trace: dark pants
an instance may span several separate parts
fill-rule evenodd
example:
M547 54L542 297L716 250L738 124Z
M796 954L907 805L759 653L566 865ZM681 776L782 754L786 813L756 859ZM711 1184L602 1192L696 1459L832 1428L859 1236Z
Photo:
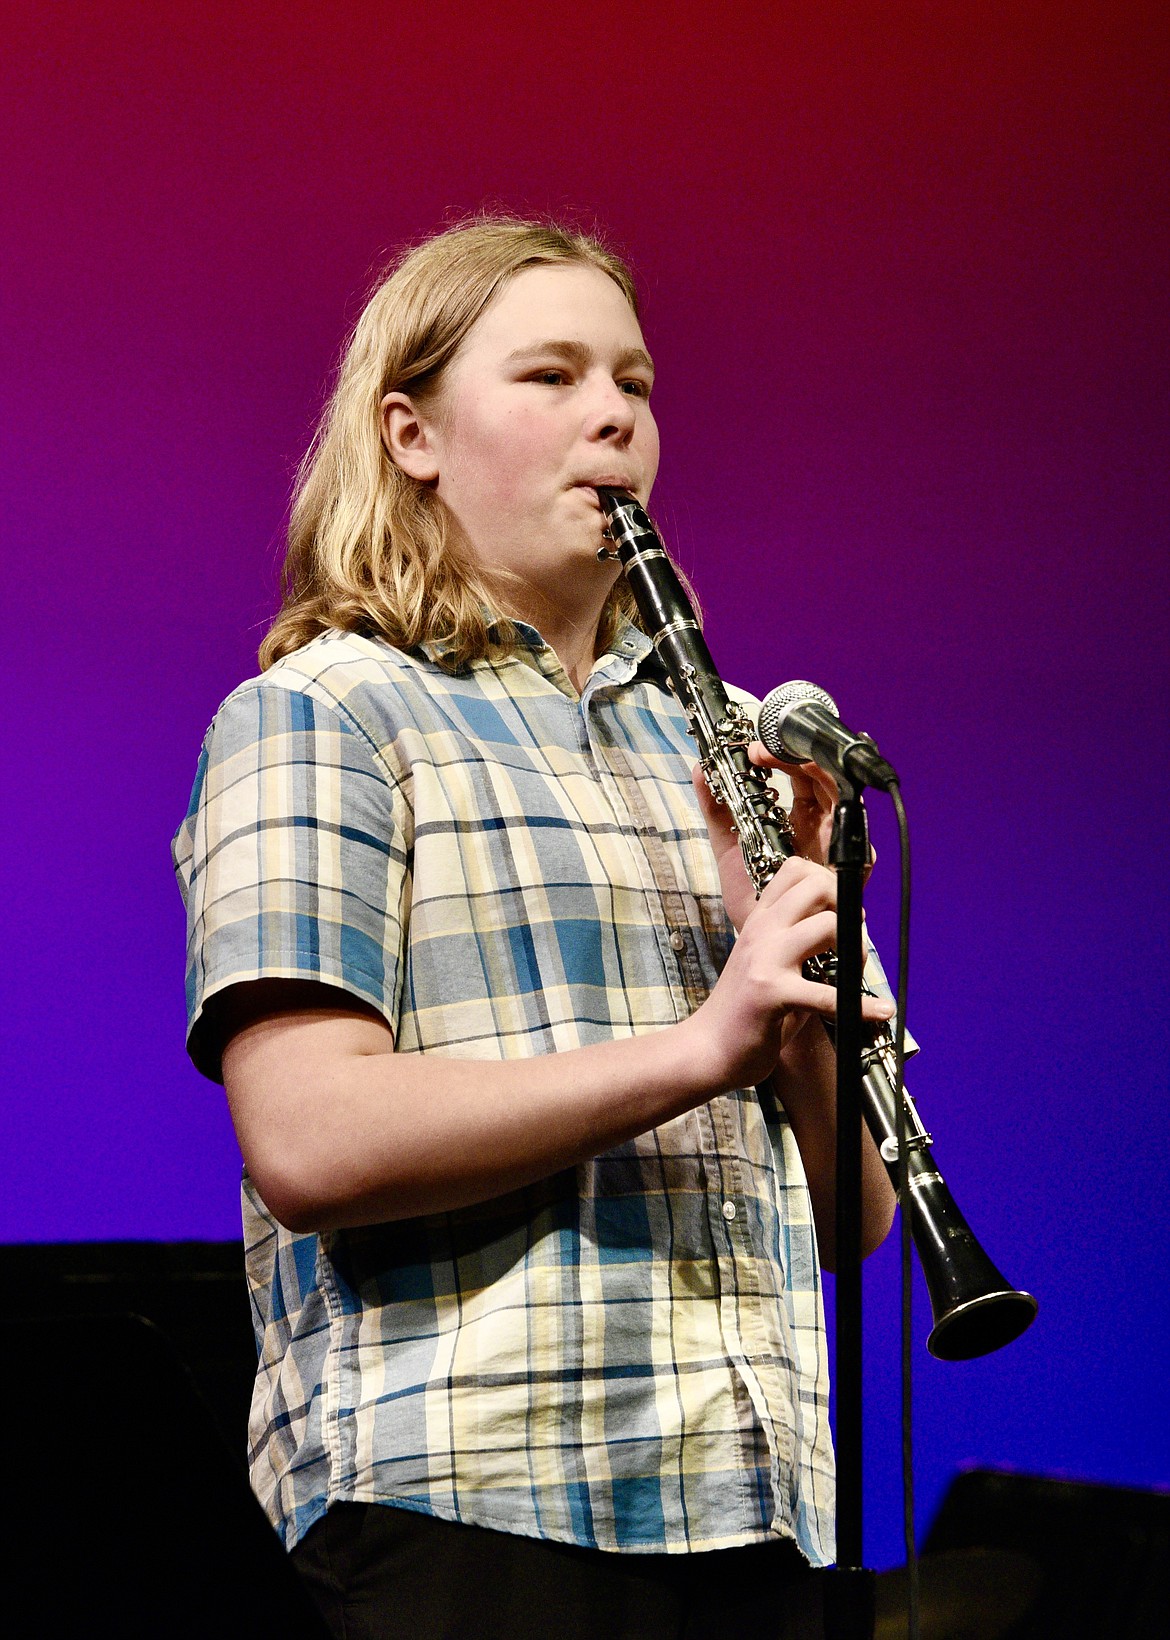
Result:
M428 1515L386 1505L340 1504L330 1509L293 1551L293 1560L337 1640L627 1640L821 1640L820 1581L793 1546L782 1542L694 1554L622 1554L582 1548L447 1522Z

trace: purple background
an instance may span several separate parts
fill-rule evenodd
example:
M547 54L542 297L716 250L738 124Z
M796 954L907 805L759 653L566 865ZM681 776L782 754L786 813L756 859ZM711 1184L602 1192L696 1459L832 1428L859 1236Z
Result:
M1167 1116L1165 662L1165 9L1155 4L591 5L578 20L510 0L481 15L444 2L402 13L380 6L84 6L9 8L0 99L9 128L3 186L5 310L0 343L9 422L2 503L10 613L4 860L8 864L3 1239L235 1237L238 1158L222 1096L182 1054L182 920L167 856L208 717L252 662L273 598L286 494L344 332L385 252L483 204L596 220L632 255L643 285L665 455L655 507L707 604L710 647L730 679L760 691L793 675L820 680L902 769L916 845L912 1027L927 1047L913 1081L955 1196L1006 1273L1041 1297L1041 1318L1023 1341L984 1362L945 1367L916 1354L921 1520L927 1521L955 1465L968 1460L1136 1484L1170 1483L1164 1404ZM868 1559L899 1559L894 1244L868 1265ZM893 961L895 849L887 815L872 805L882 861L870 895L870 924Z

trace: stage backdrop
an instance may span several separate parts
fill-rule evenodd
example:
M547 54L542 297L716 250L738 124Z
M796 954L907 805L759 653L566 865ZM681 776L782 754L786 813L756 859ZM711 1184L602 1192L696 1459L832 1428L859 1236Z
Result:
M3 49L5 316L0 331L7 415L3 508L9 617L5 793L6 1132L0 1234L6 1239L234 1237L239 1163L221 1092L183 1057L182 917L167 858L207 719L253 662L274 599L285 500L342 340L375 270L395 247L481 206L560 214L608 232L640 272L665 456L654 505L707 607L710 646L728 677L760 692L791 676L823 683L902 770L916 848L912 1027L925 1046L913 1080L953 1191L990 1251L1042 1304L1032 1332L988 1361L945 1367L916 1354L921 1519L965 1460L1139 1484L1170 1482L1164 1403L1167 1131L1165 629L1164 7L1120 3L707 5L467 6L77 4L9 7ZM894 1246L868 1266L869 1560L898 1559ZM870 896L871 927L892 953L895 850L887 815L873 803L881 859Z

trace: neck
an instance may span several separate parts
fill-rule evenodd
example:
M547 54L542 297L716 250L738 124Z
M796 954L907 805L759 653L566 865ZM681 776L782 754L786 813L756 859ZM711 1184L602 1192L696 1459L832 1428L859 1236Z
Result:
M589 598L565 596L572 588L557 592L529 584L523 590L523 595L509 599L508 614L535 626L548 646L553 649L578 693L582 691L596 658L597 634L601 616L614 579L613 575L606 577L603 585L592 589Z

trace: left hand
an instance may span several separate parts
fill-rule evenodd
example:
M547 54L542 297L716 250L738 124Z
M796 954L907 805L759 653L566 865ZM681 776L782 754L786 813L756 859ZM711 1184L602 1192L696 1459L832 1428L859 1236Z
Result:
M757 767L780 770L787 775L792 785L793 799L789 815L799 855L820 864L827 864L832 833L834 811L839 795L835 779L814 763L793 763L781 760L769 752L762 742L755 741L747 748L750 759Z
M758 741L748 745L749 758L757 767L779 769L789 777L794 793L789 815L799 854L817 864L826 865L838 792L835 780L815 763L795 764L777 759ZM756 904L755 888L747 874L737 836L733 832L731 815L726 807L715 802L699 764L695 765L691 773L717 862L725 907L736 931L741 930Z
M752 742L748 748L749 757L756 766L778 769L787 774L793 789L793 804L788 812L800 855L818 863L827 864L832 837L834 814L840 795L835 779L815 763L790 763L777 758L760 742ZM876 851L870 843L869 860L864 872L867 883L876 861Z

